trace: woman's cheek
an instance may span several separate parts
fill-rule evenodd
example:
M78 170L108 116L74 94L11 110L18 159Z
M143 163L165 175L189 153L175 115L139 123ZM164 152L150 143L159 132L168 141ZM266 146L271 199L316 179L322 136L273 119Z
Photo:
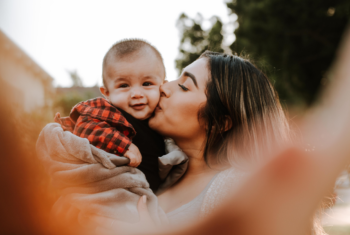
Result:
M197 121L198 106L196 102L193 102L196 100L195 97L189 97L185 95L181 95L177 97L174 96L171 103L168 104L167 107L166 113L168 118L172 120L171 122L176 126L180 126L184 125L184 123L192 125L194 121ZM170 107L172 108L167 108Z
M206 102L206 98L205 96L203 100L199 98L201 97L198 96L194 97L187 97L187 99L182 101L181 106L187 108L180 108L179 112L182 120L178 120L178 122L180 122L184 120L186 120L186 121L183 126L183 127L189 131L194 132L200 131L201 128L202 130L202 125L200 122L198 114L199 114L199 111L205 103Z

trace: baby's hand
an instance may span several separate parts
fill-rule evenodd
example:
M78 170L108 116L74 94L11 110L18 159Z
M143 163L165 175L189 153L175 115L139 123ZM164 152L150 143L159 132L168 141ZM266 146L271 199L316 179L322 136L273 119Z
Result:
M132 167L136 167L141 163L142 159L141 153L140 152L137 146L132 143L129 147L129 148L124 155L126 157L130 159L130 163L128 165Z

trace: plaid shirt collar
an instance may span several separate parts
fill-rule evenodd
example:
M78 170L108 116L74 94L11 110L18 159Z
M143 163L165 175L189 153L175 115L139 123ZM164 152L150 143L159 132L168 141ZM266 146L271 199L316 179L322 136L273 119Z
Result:
M107 122L113 125L113 124L118 125L122 125L129 129L131 136L135 136L136 132L133 127L125 118L119 110L105 99L103 98L97 98L84 101L79 103L73 107L70 116L73 125L75 125L78 118L82 115L89 116L96 119Z

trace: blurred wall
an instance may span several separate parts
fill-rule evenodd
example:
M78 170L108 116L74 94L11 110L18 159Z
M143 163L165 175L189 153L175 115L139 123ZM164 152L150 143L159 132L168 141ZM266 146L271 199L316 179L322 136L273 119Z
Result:
M0 30L0 73L1 85L6 87L6 98L8 103L15 107L28 113L35 111L50 110L52 107L55 90L52 84L53 78L49 75L41 68L34 61Z

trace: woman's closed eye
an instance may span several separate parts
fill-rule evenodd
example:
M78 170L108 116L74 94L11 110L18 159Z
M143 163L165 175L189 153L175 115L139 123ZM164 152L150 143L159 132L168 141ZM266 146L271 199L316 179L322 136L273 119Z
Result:
M182 90L183 88L184 91L188 91L189 89L185 86L181 84L178 84Z

